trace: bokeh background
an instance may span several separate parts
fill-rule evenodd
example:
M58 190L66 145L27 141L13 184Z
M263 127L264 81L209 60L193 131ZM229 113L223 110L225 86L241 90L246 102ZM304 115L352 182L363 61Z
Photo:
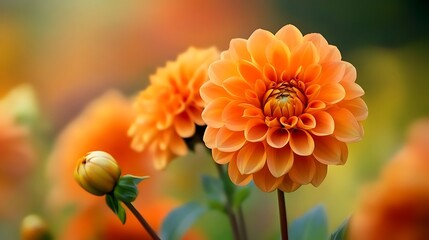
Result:
M47 159L53 150L57 136L89 103L110 89L115 89L130 97L145 87L150 74L190 46L203 47L215 46L220 50L227 49L230 39L238 37L247 38L257 27L275 32L286 24L294 24L304 33L319 32L332 44L339 48L344 59L356 67L358 74L357 81L366 92L364 98L369 108L369 116L365 123L365 138L360 142L351 145L347 165L330 167L327 177L320 187L305 186L293 193L286 194L288 217L292 221L319 203L326 207L331 231L353 213L362 187L376 178L382 168L404 143L408 126L417 120L429 116L429 2L421 0L342 1L338 0L321 1L313 0L235 0L202 1L192 0L159 1L69 0L54 1L50 0L0 0L0 94L2 114L12 114L29 134L25 158L15 157L12 162L7 159L7 151L0 151L0 233L1 239L19 239L19 229L22 218L29 213L36 213L44 217L49 224L58 220L49 215L46 197L50 189L46 171ZM205 199L199 179L204 174L216 174L210 159L199 146L195 152L174 162L162 173L164 193L182 202ZM250 236L254 239L279 239L276 193L261 193L255 188L243 206ZM225 215L212 211L200 218L194 226L208 239L224 239L231 235Z

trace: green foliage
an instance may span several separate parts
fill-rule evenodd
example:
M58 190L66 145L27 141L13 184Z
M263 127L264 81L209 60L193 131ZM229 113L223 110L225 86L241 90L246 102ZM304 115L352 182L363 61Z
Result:
M133 202L136 198L138 194L137 184L149 177L141 177L130 175L126 175L122 177L118 180L117 184L114 189L113 194L115 198L121 201L128 202Z
M322 205L318 205L305 214L301 217L293 222L290 229L289 235L291 240L328 240L328 227L326 213L325 209Z
M172 240L181 239L183 235L196 220L209 209L206 206L196 202L189 202L173 210L169 214L165 219L161 227L161 239L167 239Z
M236 188L236 189L233 195L232 200L233 208L238 209L242 204L250 195L251 191L251 187L249 186L244 186L246 187L242 187Z
M349 221L351 219L347 219L339 226L335 232L331 234L330 240L343 240L347 239L347 232Z
M211 209L219 210L224 212L225 210L225 205L227 201L227 197L225 194L223 182L219 179L211 176L206 175L202 175L202 184L208 200L208 204Z
M106 194L106 202L109 207L119 218L123 225L126 221L126 215L125 210L118 201L113 194Z

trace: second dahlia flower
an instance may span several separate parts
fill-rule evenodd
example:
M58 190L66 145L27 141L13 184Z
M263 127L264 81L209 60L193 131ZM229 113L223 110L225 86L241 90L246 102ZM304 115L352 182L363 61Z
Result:
M132 146L135 150L151 152L154 158L155 168L160 169L165 168L168 163L176 156L182 156L187 154L188 148L186 144L185 139L193 136L196 131L196 125L206 125L201 117L204 104L200 96L199 90L203 83L208 80L208 75L207 71L209 64L219 57L218 51L214 48L202 49L190 48L179 56L176 61L167 62L166 66L158 69L156 73L150 77L150 85L140 93L135 103L137 111L137 117L127 133L133 137Z
M334 46L329 44L322 35L315 33L304 35L294 25L286 25L275 34L261 29L257 30L247 39L233 39L228 50L221 53L221 59L211 64L209 68L209 81L204 84L200 90L201 96L206 103L202 116L207 125L204 137L205 145L212 149L213 159L220 164L228 164L228 172L231 179L235 184L244 185L253 180L261 190L268 192L278 189L288 192L294 191L302 185L310 183L317 186L323 181L327 173L327 165L345 164L348 154L347 143L360 140L363 135L362 121L367 117L367 106L361 98L365 91L356 83L356 69L349 63L341 60L340 51Z

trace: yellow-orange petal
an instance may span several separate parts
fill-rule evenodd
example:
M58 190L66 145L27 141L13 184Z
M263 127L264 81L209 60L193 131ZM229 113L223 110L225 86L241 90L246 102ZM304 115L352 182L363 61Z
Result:
M275 190L283 180L283 177L274 177L269 170L267 166L265 166L265 167L258 171L253 174L253 180L256 186L260 189L265 192L271 192Z
M264 66L267 62L267 58L266 54L265 47L268 46L274 37L274 35L270 32L265 30L259 29L258 29L252 33L247 42L247 47L254 61L260 65L260 66Z
M316 171L312 180L311 179L311 184L316 187L317 187L322 183L325 178L327 174L327 165L325 164L323 164L317 161L314 161L314 162L316 166Z
M319 56L315 47L313 43L309 42L305 42L307 43L304 43L292 52L292 56L290 61L290 65L288 69L289 73L288 75L290 78L295 76L299 67L301 67L305 69L307 66L312 65L318 63L319 59Z
M311 114L307 113L303 113L298 117L298 121L297 126L298 128L305 129L307 130L312 129L316 127L316 121L315 117Z
M320 59L320 63L328 62L339 61L341 60L341 56L340 52L337 47L333 46L334 45L329 45L325 38L320 34L318 33L312 33L304 35L304 39L312 42L314 42L313 43L319 51Z
M217 150L219 149L214 148L213 150L212 148L212 156L215 162L219 164L226 164L230 162L231 160L236 158L237 152L224 152Z
M241 101L233 101L229 103L228 103L224 109L222 115L222 120L224 123L226 128L227 128L233 131L243 131L246 127L247 122L248 120L247 119L243 117L244 112L244 108L240 105Z
M335 125L333 117L328 113L324 111L319 111L314 113L313 114L313 115L316 120L316 125L311 131L311 133L317 136L322 136L331 135L334 131Z
M230 102L230 99L224 97L220 97L208 103L208 104L205 108L202 113L202 117L204 121L205 121L207 125L215 128L219 128L224 126L224 124L222 120L222 113L227 104Z
M315 137L315 148L313 154L316 160L323 164L330 165L340 165L345 164L348 156L348 149L346 144L330 136L324 137Z
M322 67L320 64L316 63L314 64L312 64L306 67L303 74L303 81L306 83L317 82L318 79L322 71Z
M232 96L236 97L237 98L242 98L242 99L246 97L245 94L246 89L249 89L250 87L249 83L241 77L230 77L223 82L223 86L226 91Z
M208 148L212 149L216 148L217 144L216 141L216 137L219 130L219 128L215 128L208 126L207 126L205 131L204 133L203 140L205 144Z
M216 146L220 151L231 152L239 150L246 142L243 132L241 132L231 131L225 128L221 128L218 132L216 138Z
M318 100L313 100L309 102L306 108L305 112L311 113L315 112L319 110L324 110L326 108L326 104L322 101Z
M288 175L284 175L282 183L281 183L278 188L282 191L287 192L292 192L297 190L297 189L302 185L297 183L293 181L292 181Z
M178 156L183 156L187 154L188 150L188 148L185 142L182 138L175 134L171 134L171 139L169 142L168 146L172 153Z
M333 135L339 140L345 142L353 142L357 141L361 139L363 135L363 131L362 127L350 111L344 108L337 108L335 109L330 109L329 112L334 119L335 123L335 127Z
M254 143L248 142L242 147L238 153L237 158L237 165L238 169L241 174L251 174L256 172L260 170L265 165L266 161L266 154L264 146L262 143Z
M263 120L256 118L254 119L248 120L244 133L246 140L250 141L251 142L258 142L263 141L266 137L269 128L268 127Z
M273 148L269 146L266 146L267 162L267 166L273 177L280 177L286 174L291 168L293 164L294 160L294 155L291 149L287 146L283 148L277 149L279 148Z
M321 88L317 98L318 99L329 104L334 104L339 102L344 99L346 93L344 88L341 84L337 83L332 83L321 86Z
M235 39L231 39L229 47L230 45L229 51L232 59L243 59L249 61L251 61L251 56L247 48L247 40L241 38L237 38Z
M316 172L316 166L314 161L312 157L307 156L305 157L299 156L295 156L294 162L292 167L288 174L291 180L298 183L302 185L310 183L314 176Z
M351 112L356 119L358 121L362 121L366 119L368 115L368 108L366 104L363 100L362 98L357 98L347 101L343 101L338 104L340 107L345 108Z
M271 65L265 65L268 66L273 66L276 71L281 72L288 68L290 61L291 54L289 48L283 43L279 40L275 40L268 46L267 47L267 58ZM264 66L264 72L266 72L269 78L266 78L273 81L275 80L274 75L272 69Z
M344 62L346 68L345 69L344 78L343 76L342 82L355 82L356 78L357 78L357 74L356 69L353 65L347 62Z
M242 186L247 185L252 179L252 175L243 174L242 175L238 169L237 165L237 161L234 159L232 159L230 163L228 165L228 174L232 182L237 185Z
M195 124L193 121L186 112L184 112L179 115L176 116L173 123L177 134L183 138L191 137L195 132L196 126L195 128Z
M224 60L220 60L216 61L209 65L208 73L210 81L212 81L216 84L220 86L221 86L223 81L228 78L236 76L240 76L237 69L235 61L231 60L227 60L223 59Z
M291 132L291 136L289 142L289 144L294 153L298 155L305 156L311 155L313 153L314 147L314 141L312 137L307 131L303 130L296 129L292 131Z
M237 68L238 66L238 70L241 76L246 82L252 86L256 83L256 81L263 78L263 75L260 69L251 62L243 60L239 60L238 63ZM243 93L244 91L246 89L243 89Z
M228 96L228 94L222 86L217 85L210 81L208 81L202 85L200 89L200 94L202 99L207 103L212 101L218 97L219 96Z
M269 145L274 148L283 148L289 142L290 138L290 134L288 130L280 127L273 127L269 129L266 140L268 144Z
M341 84L344 88L346 93L344 99L345 100L350 100L355 98L360 97L364 95L364 91L361 86L360 86L354 82L344 82L345 81L341 82Z
M337 62L330 62L323 64L322 65L322 71L320 74L319 81L317 82L322 83L336 83L340 82L343 78L345 74L346 66L345 62L341 61Z
M301 32L294 26L290 24L288 24L280 29L275 35L278 38L284 42L288 47L291 51L297 46L301 44L303 40L303 36Z

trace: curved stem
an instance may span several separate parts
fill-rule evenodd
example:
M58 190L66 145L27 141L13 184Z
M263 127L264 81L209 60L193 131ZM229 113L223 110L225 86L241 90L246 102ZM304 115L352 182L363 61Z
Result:
M133 205L129 202L123 202L130 210L135 216L141 224L149 234L153 240L160 240L160 239L156 233L143 217Z
M242 239L240 235L240 228L237 219L236 215L233 210L232 207L232 202L231 195L233 190L229 184L225 179L228 179L228 176L225 175L225 172L222 166L216 163L215 164L216 166L220 177L223 183L226 197L227 198L226 209L231 225L234 237L234 239L238 240Z
M279 210L280 222L281 228L281 232L282 240L288 240L288 231L287 222L286 205L284 196L284 192L279 189L277 189L277 193Z

